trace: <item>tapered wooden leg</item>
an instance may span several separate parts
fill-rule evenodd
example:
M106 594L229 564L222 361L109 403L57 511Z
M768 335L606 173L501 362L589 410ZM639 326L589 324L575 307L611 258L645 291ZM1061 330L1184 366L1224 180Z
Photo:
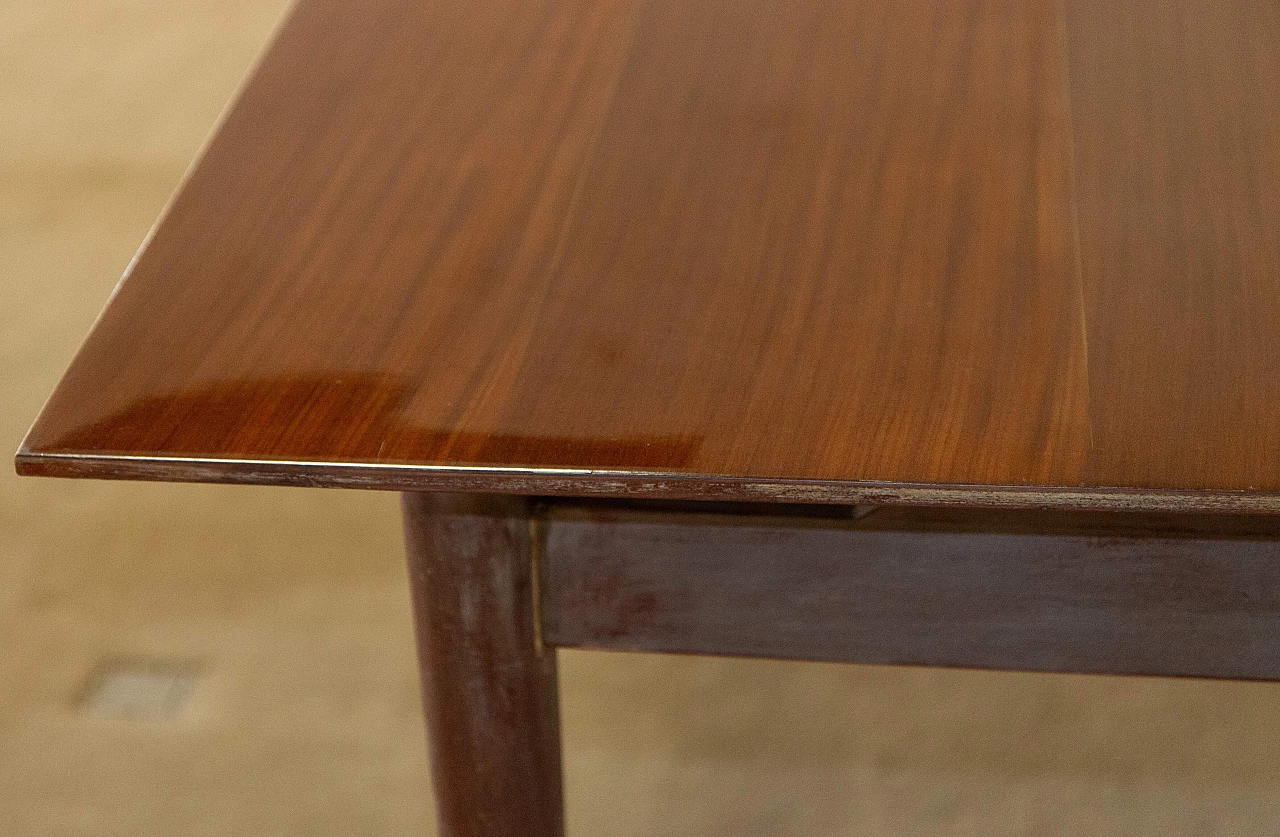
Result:
M524 500L496 496L405 493L403 507L427 726L442 837L563 837L563 812L557 681L554 651L539 648L535 631L528 506Z

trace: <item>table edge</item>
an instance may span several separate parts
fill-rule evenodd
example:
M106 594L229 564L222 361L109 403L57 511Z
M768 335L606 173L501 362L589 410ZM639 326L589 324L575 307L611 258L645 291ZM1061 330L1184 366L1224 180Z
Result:
M641 498L797 504L881 504L948 507L1207 513L1280 513L1280 494L1268 492L1091 487L894 483L859 481L753 477L551 467L353 462L324 462L241 458L156 456L88 453L35 453L23 447L15 456L16 473L24 476L412 491L440 491L576 497Z

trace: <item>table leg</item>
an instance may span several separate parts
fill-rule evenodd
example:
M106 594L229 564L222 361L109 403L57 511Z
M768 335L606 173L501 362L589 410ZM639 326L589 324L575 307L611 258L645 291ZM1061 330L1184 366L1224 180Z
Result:
M540 648L535 631L529 505L524 499L482 495L405 493L403 507L426 717L441 835L445 837L562 837L563 811L557 680L554 650Z

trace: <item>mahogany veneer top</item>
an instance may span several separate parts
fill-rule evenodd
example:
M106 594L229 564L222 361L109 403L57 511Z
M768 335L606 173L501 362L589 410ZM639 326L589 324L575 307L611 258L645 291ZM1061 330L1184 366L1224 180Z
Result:
M24 474L737 499L1280 510L1280 5L1261 0L302 0L135 262L17 456Z

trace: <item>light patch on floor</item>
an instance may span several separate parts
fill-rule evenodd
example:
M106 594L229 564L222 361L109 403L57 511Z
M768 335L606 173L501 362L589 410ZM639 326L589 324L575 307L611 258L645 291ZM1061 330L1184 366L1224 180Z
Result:
M152 723L176 720L184 714L196 685L199 668L193 663L169 660L113 659L104 662L91 676L79 703L81 713L93 717Z

